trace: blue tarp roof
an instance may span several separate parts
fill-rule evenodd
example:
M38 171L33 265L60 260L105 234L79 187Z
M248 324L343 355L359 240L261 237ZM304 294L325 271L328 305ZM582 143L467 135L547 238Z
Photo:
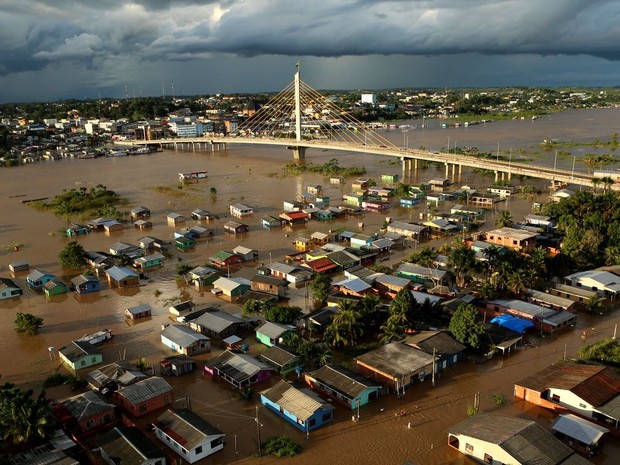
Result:
M498 325L519 333L523 333L529 328L534 327L534 323L528 320L508 315L499 315L491 320L490 323Z

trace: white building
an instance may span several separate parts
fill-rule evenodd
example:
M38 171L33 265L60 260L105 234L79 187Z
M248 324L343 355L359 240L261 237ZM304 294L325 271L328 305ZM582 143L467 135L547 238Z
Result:
M188 409L176 409L167 411L159 417L154 424L156 437L186 461L190 463L194 463L224 448L225 434L202 418Z
M369 104L375 107L377 103L377 99L376 94L371 93L369 94L361 94L361 103L364 104Z

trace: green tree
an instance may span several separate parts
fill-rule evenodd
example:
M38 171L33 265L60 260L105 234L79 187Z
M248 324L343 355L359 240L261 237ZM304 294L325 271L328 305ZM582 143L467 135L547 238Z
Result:
M86 253L84 249L81 244L76 241L70 241L65 247L59 254L58 258L61 265L63 268L78 269L84 267L86 264Z
M602 314L604 310L604 306L602 302L602 298L599 294L595 294L590 297L584 304L586 311L592 314Z
M332 282L330 276L320 273L316 273L314 276L308 287L312 293L313 298L317 301L322 303L326 301L329 295L331 290L331 286Z
M26 444L37 439L46 439L54 426L48 407L48 403L43 390L35 400L32 396L32 391L22 391L13 384L7 383L0 388L0 434L0 439L4 441L9 440L17 445Z
M455 274L457 286L464 287L466 284L468 275L477 269L477 265L474 250L464 245L458 245L451 250L448 256L448 266Z
M249 299L243 303L242 308L242 315L246 316L250 316L258 314L261 314L264 308L264 302L257 300L253 299Z
M282 324L293 325L300 320L303 315L302 308L294 306L293 307L272 305L265 308L264 307L263 314L266 320L269 321Z
M350 300L344 300L339 303L337 312L335 314L330 325L326 328L325 335L325 340L330 341L335 348L339 346L346 347L354 346L363 334L363 327L358 312L354 309L353 304Z
M28 335L34 335L38 334L40 328L43 324L44 319L29 313L17 313L15 321L15 329L17 333Z
M475 306L471 304L461 304L457 309L449 324L449 331L459 342L477 349L480 345L482 333L484 335L484 327L481 321L481 318Z
M510 211L506 210L501 210L503 211L500 211L495 223L498 228L508 227L512 227L514 223Z
M405 338L407 330L409 327L409 322L407 319L406 314L402 313L393 313L380 328L382 334L381 339L381 343L387 343L395 341L400 341Z

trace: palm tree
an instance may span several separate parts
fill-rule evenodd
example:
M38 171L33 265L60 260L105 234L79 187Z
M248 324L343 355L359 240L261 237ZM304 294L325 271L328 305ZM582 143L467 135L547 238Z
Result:
M501 210L503 211L500 211L495 223L498 228L508 227L512 227L514 223L510 211L506 210Z
M590 297L585 303L586 310L593 314L602 314L604 310L604 307L602 303L602 298L599 294L595 294Z
M371 328L379 326L383 322L385 313L380 310L381 301L378 295L373 293L369 293L364 295L364 296L358 305L360 316L362 322L366 328Z
M509 274L507 282L508 289L515 294L520 294L531 286L532 280L532 276L529 270L521 268Z
M453 249L448 256L448 267L454 272L456 279L457 286L464 287L465 285L467 276L472 272L476 270L477 266L474 250L462 245L460 245Z
M486 260L487 269L490 275L494 273L500 261L502 252L502 248L494 245L483 250L482 253L483 256Z
M345 347L353 346L363 334L363 327L359 317L359 313L354 309L353 302L349 300L344 300L339 303L337 311L333 318L331 323L327 328L325 334L325 338L330 341L334 347L342 346Z
M409 322L405 313L393 313L380 328L382 333L381 340L382 343L386 343L403 340L409 327Z
M526 260L526 265L531 273L532 281L534 285L538 284L547 274L547 267L546 263L547 257L547 253L545 249L541 247L536 247L529 255Z

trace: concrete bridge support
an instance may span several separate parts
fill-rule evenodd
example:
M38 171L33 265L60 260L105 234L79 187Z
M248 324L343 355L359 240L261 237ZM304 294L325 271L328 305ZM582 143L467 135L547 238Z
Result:
M300 147L298 146L293 148L293 158L296 160L304 160L305 158L306 147Z

